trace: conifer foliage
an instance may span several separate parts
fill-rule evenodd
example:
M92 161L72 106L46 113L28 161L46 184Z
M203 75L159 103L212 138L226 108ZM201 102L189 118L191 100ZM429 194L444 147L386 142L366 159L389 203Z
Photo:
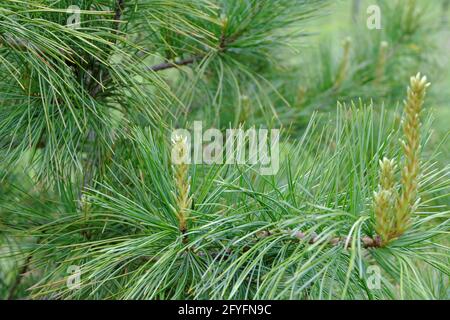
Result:
M447 299L450 268L448 241L450 212L448 208L450 185L448 160L440 152L449 146L442 128L433 127L432 105L439 113L443 104L439 90L433 91L436 81L444 81L442 44L435 39L446 32L441 10L431 10L426 1L378 0L384 28L380 30L368 30L364 16L368 1L358 1L357 5L325 0L55 0L3 0L0 5L0 299ZM265 176L255 163L174 163L173 155L190 160L193 139L171 134L179 128L190 130L195 121L225 134L227 128L281 129L279 152L279 170ZM314 33L334 14L343 6L354 19L345 34L334 32L332 41Z

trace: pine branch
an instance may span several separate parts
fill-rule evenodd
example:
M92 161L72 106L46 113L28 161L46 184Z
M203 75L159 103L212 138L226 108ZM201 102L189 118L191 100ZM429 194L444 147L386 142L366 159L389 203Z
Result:
M297 231L293 232L289 230L282 230L281 233L288 234L297 239L303 241L308 240L307 244L314 244L318 242L321 237L317 233L313 232L309 235L301 231ZM373 237L365 236L361 238L361 244L363 248L377 248L381 247L381 238L378 236ZM331 238L326 241L329 245L334 246L342 245L346 248L348 248L348 244L352 242L352 238L344 236L339 236ZM261 239L268 237L276 232L275 231L262 231L256 236Z
M116 0L116 6L114 18L115 22L114 23L114 28L113 26L114 33L118 34L119 33L120 25L124 9L125 9L125 5L124 0ZM107 83L111 80L111 76L109 73L102 82L100 79L99 79L96 85L89 91L90 95L94 98L98 97L97 96L104 87L103 83Z
M207 55L199 55L192 57L186 58L179 61L161 63L153 66L147 67L146 70L150 71L157 72L165 70L182 66L186 66L194 63L203 59ZM107 75L102 82L97 83L90 91L90 95L93 97L97 97L100 92L104 87L104 85L112 79L110 75Z
M115 24L114 28L117 34L119 31L121 21L121 19L124 9L124 0L116 0L116 6L114 20L115 20Z
M83 205L82 197L83 195L83 190L85 190L90 186L91 186L94 179L93 168L95 164L90 158L87 164L85 167L87 172L85 174L83 178L83 186L82 186L79 198L80 206L81 208ZM116 6L114 20L115 20L114 27L115 32L118 33L122 16L124 9L124 0L116 0ZM99 81L89 92L92 98L96 98L99 93L103 87L102 83ZM88 136L88 141L94 144L96 137L96 132L90 128ZM98 78L101 72L101 68L100 67L96 69L96 74L94 78ZM112 78L109 72L105 80L108 81Z
M199 55L187 58L177 61L170 62L170 61L158 64L147 68L147 70L156 72L182 66L186 66L194 63L201 60L207 56L207 54L202 54L204 55ZM228 21L225 17L222 22L222 29L218 46L217 47L217 52L225 52L227 48L227 45L235 41L236 37L230 38L226 38L226 30L228 25Z
M281 230L274 230L270 231L264 230L256 234L256 242L269 237L276 234L288 234L294 239L301 241L305 241L306 244L312 245L318 242L321 237L317 233L313 232L309 235L301 231ZM364 249L377 248L382 248L382 240L380 236L368 237L370 236L365 236L361 238L361 245ZM329 239L325 241L329 246L341 246L348 250L349 244L353 241L353 237L341 236L337 236ZM217 252L208 252L212 256L217 256L221 253ZM233 250L227 248L227 254L232 255ZM196 253L201 256L205 255L205 252L199 251ZM154 260L157 260L156 256L151 258ZM195 248L192 252L196 252Z
M147 68L147 70L156 72L164 70L181 66L184 66L192 64L204 58L204 56L193 56L195 57L191 57L178 61L161 63Z
M7 300L11 300L15 297L16 292L20 285L24 275L28 270L31 262L32 257L32 253L26 258L25 262L19 271L9 291L8 295Z

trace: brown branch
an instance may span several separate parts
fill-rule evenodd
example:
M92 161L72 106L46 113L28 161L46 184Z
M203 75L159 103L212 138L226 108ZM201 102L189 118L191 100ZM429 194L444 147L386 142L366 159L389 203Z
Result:
M83 191L92 186L94 179L94 169L96 162L90 157L84 167L86 169L84 173L82 185L80 192L79 199L79 207L81 210L85 210L83 199ZM124 9L124 0L116 0L116 4L114 20L114 32L118 35L122 16ZM110 71L103 80L99 79L97 83L94 87L89 90L90 97L96 98L97 96L103 88L103 83L106 83L112 79ZM87 141L91 143L91 147L94 144L97 137L96 132L91 128L88 133ZM98 74L94 77L98 79L101 75L101 68L97 67L95 73ZM91 238L89 232L83 232L83 234L87 239Z
M204 58L206 56L204 55L198 55L200 56L196 56L183 59L178 61L161 63L153 66L147 67L146 70L156 72L182 66L186 66L194 63ZM92 97L96 97L104 87L103 83L107 83L110 79L111 81L111 75L110 77L109 75L105 77L102 82L98 82L96 86L95 86L90 90L90 94Z
M114 25L113 29L115 34L118 34L119 32L120 25L123 12L125 8L124 0L116 0L116 5L114 19ZM89 92L90 95L95 98L100 92L104 87L103 83L107 83L111 79L111 75L109 73L102 82L99 78L97 83Z
M283 231L283 233L291 234L295 238L299 240L308 240L308 244L313 244L317 242L321 238L314 232L309 235L303 232L299 231L294 232L287 230ZM370 248L377 248L382 247L382 242L380 237L377 235L373 237L365 236L361 238L361 243L363 247L367 249ZM352 241L352 237L335 237L327 240L329 245L335 246L343 244L346 249ZM265 230L258 233L257 236L259 238L265 238L273 234L273 232Z
M13 284L10 289L8 295L7 300L11 300L13 299L25 273L28 271L32 256L30 253L26 259L24 264L19 271L19 272L16 277Z
M314 244L318 242L320 238L314 231L309 235L300 231L294 231L287 229L289 230L275 230L271 231L265 230L256 233L256 238L253 243L276 234L288 234L293 238L289 240L305 241L308 244ZM233 250L230 248L225 249L225 251L204 251L198 250L194 247L188 246L188 241L186 241L187 234L187 230L181 230L183 235L182 244L187 246L185 251L188 252L188 251L192 252L200 257L207 255L214 257L222 256L225 260L226 259L233 254ZM361 237L361 244L364 249L379 248L383 247L381 236L376 235L373 237L367 236ZM337 246L342 245L344 249L348 249L352 242L353 238L351 237L336 237L328 239L326 242L330 246ZM158 262L159 256L148 256L142 258L146 261ZM249 245L242 248L242 253L244 253L251 249Z
M96 163L91 156L86 162L84 166L85 170L78 200L78 206L80 210L85 210L83 199L83 191L92 186L94 179L94 167L96 167ZM124 9L124 0L116 0L116 4L114 20L114 32L117 34L119 30L121 19ZM104 86L103 86L102 82L108 82L111 78L110 72L103 80L99 79L94 87L89 90L90 97L96 98ZM95 143L97 136L96 132L91 128L88 133L87 141L90 142L91 146ZM101 71L100 65L97 69L94 62L94 70L95 74L94 78L100 78L102 69ZM88 239L90 238L89 232L83 232L83 236Z
M118 33L121 21L122 14L124 10L124 0L116 0L116 6L114 19L115 21L114 30L115 28L116 33Z
M189 65L203 59L207 55L205 54L199 55L172 62L170 61L155 65L147 68L147 70L156 72L172 68ZM225 52L228 44L232 43L235 39L235 37L231 38L227 38L225 35L225 31L226 26L225 26L221 33L219 42L217 52Z
M296 239L300 241L304 241L308 244L316 244L319 240L319 236L314 232L308 235L300 231L293 232L291 231L284 230L280 233L286 233L292 236L292 240ZM365 236L361 238L361 244L364 249L376 248L380 248L384 245L382 245L381 237L377 235L373 237ZM341 245L347 250L351 243L353 238L349 237L336 237L329 239L326 241L329 246L337 246ZM205 256L207 253L213 257L217 257L222 254L224 259L226 259L234 252L229 248L224 252L219 251L211 252L191 250L199 256ZM256 234L256 241L266 238L272 235L281 232L263 230ZM247 246L242 249L243 254L251 248ZM158 257L152 257L152 261L157 261Z
M167 62L155 65L147 68L147 70L156 72L176 67L189 65L196 62L196 61L200 60L205 56L193 56L195 57L191 57L177 61L171 62Z

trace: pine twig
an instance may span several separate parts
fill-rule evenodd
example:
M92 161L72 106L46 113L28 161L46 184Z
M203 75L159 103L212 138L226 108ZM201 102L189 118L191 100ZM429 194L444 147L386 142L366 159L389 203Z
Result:
M318 242L321 238L317 233L313 232L310 234L300 231L282 230L281 232L289 235L301 241L307 240L307 244L314 244ZM373 237L365 236L361 238L361 243L362 247L366 249L373 248L378 248L382 246L381 238L378 236ZM329 245L334 246L342 245L346 248L348 247L348 243L351 243L352 239L351 237L342 236L338 236L325 240ZM262 231L257 234L257 236L259 239L268 237L276 232L269 231Z
M123 13L125 9L125 5L124 0L116 0L115 12L114 19L114 25L113 29L115 34L119 34L120 25ZM104 87L103 83L107 83L111 79L111 75L108 73L103 80L98 80L98 82L89 92L92 97L97 97L100 92Z
M28 270L31 262L32 256L32 254L29 254L26 259L25 262L19 271L9 291L8 295L7 300L13 300L17 290L19 287L22 281L24 275Z
M194 63L197 61L201 60L204 56L193 56L195 57L191 57L178 61L161 63L147 68L149 69L147 70L156 72L176 67L189 65Z
M172 62L170 61L162 63L152 66L148 67L147 70L156 72L177 67L189 65L201 60L207 56L207 54L203 54L201 55L196 55L191 57L185 58L181 60ZM226 33L228 25L228 20L225 16L222 20L222 29L219 42L217 48L217 52L225 52L228 44L232 43L236 37L233 37L233 39L226 38Z
M121 20L122 15L124 10L124 0L116 0L116 6L114 19L115 21L114 31L115 30L117 34L119 31Z

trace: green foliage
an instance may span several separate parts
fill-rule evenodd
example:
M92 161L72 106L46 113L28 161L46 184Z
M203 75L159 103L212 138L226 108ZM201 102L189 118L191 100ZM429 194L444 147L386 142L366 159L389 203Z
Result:
M0 6L0 298L102 299L448 299L449 253L448 246L450 185L446 135L448 128L435 126L428 106L449 104L436 89L425 103L421 140L418 206L405 233L384 246L374 245L376 221L372 198L379 185L379 161L385 157L401 162L402 114L397 107L406 94L407 79L421 68L433 81L439 79L440 45L433 36L442 32L433 9L423 16L425 1L378 1L383 13L384 29L368 31L362 16L354 30L334 33L335 41L322 36L308 37L340 4L322 0L241 1L237 0L112 0L90 1L5 0ZM259 126L282 129L280 169L275 176L261 176L256 165L191 165L180 168L171 164L171 129L189 127L194 119L218 128ZM68 7L76 3L82 11L79 29L67 27ZM71 266L80 266L80 287L76 290L67 285ZM370 269L375 266L381 270L381 288L370 288ZM393 173L400 180L400 170Z

